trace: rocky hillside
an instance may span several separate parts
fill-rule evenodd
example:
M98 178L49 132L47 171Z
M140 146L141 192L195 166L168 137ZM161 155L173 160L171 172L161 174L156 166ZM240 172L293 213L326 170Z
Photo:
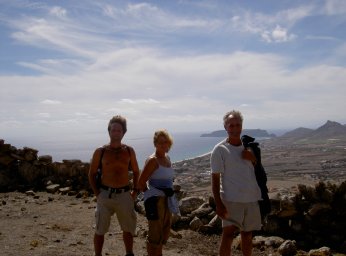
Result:
M280 139L291 140L291 141L298 140L311 140L328 139L332 139L345 138L346 136L346 126L341 124L337 122L328 120L325 124L321 126L314 130L314 129L305 128L301 127L286 133L278 138Z
M320 127L313 129L302 127L297 128L282 135L277 137L275 134L269 134L266 130L260 129L244 129L242 133L257 138L277 138L282 140L291 141L303 139L303 140L316 139L333 138L346 137L346 125L343 125L337 122L328 120L325 124ZM201 135L201 137L226 137L227 135L226 130L218 130L210 133L206 133Z

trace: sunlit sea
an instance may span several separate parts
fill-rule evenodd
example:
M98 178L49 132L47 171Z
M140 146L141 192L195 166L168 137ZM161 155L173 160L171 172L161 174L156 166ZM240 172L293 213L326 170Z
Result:
M90 162L93 153L95 149L110 142L108 136L104 134L102 135L89 135L82 138L78 135L71 139L60 137L47 139L42 137L19 139L18 138L5 140L8 143L18 148L29 147L38 150L38 156L49 155L53 156L53 161L58 162L65 160L78 159L84 162ZM214 146L225 138L219 137L201 137L202 132L182 132L178 133L172 134L174 142L169 154L172 162L175 162L196 157L211 152ZM133 136L126 134L123 140L123 143L132 146L135 150L139 167L142 168L146 158L154 152L153 140L152 135ZM264 138L256 138L260 140Z
M79 159L85 162L89 162L95 149L109 142L107 137L90 136L88 139L79 139L77 135L75 139L64 140L64 138L54 139L55 138L41 140L37 138L31 141L30 138L18 140L19 139L11 139L6 142L18 148L27 147L33 148L39 150L38 155L51 155L54 162L61 162L62 160ZM195 132L186 132L184 133L180 133L172 134L174 143L169 153L170 159L174 162L199 156L210 152L217 143L223 139L219 137L199 137L203 133ZM153 140L152 135L147 135L132 137L126 134L122 142L134 147L140 168L142 168L146 158L154 152Z

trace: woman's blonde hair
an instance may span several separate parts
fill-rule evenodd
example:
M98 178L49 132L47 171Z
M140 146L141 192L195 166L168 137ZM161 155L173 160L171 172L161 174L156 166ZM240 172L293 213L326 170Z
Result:
M170 149L173 144L173 140L172 136L168 133L168 131L164 129L160 129L160 130L155 131L154 135L153 140L154 145L156 145L158 141L159 137L163 136L164 137L168 140L169 143L169 147Z

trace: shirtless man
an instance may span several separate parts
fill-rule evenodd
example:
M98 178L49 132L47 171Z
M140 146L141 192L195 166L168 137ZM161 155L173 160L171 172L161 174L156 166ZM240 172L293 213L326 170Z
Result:
M136 214L134 208L134 200L137 195L137 186L139 170L135 152L133 148L121 143L123 137L127 130L125 117L118 115L109 120L108 129L110 139L110 143L101 148L96 149L93 155L89 171L89 182L93 191L97 198L97 204L95 212L96 227L94 237L94 247L96 256L102 255L102 251L105 233L108 232L112 215L116 213L118 221L123 232L123 239L127 256L133 256L133 237L136 227ZM102 169L101 186L98 188L96 184L96 176L100 160L102 164ZM130 193L129 178L129 166L133 173L133 189Z

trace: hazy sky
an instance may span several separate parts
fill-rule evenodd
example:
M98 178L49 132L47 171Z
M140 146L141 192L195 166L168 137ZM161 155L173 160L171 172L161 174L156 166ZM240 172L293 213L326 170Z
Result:
M346 0L279 0L216 1L212 0L104 1L87 0L79 1L46 1L0 0L0 137L16 137L46 136L54 138L88 136L105 132L108 121L114 114L121 114L127 117L129 134L138 134L164 127L173 132L186 131L210 131L222 129L222 116L227 110L238 109L244 113L244 128L274 129L303 127L316 128L329 120L346 124Z

